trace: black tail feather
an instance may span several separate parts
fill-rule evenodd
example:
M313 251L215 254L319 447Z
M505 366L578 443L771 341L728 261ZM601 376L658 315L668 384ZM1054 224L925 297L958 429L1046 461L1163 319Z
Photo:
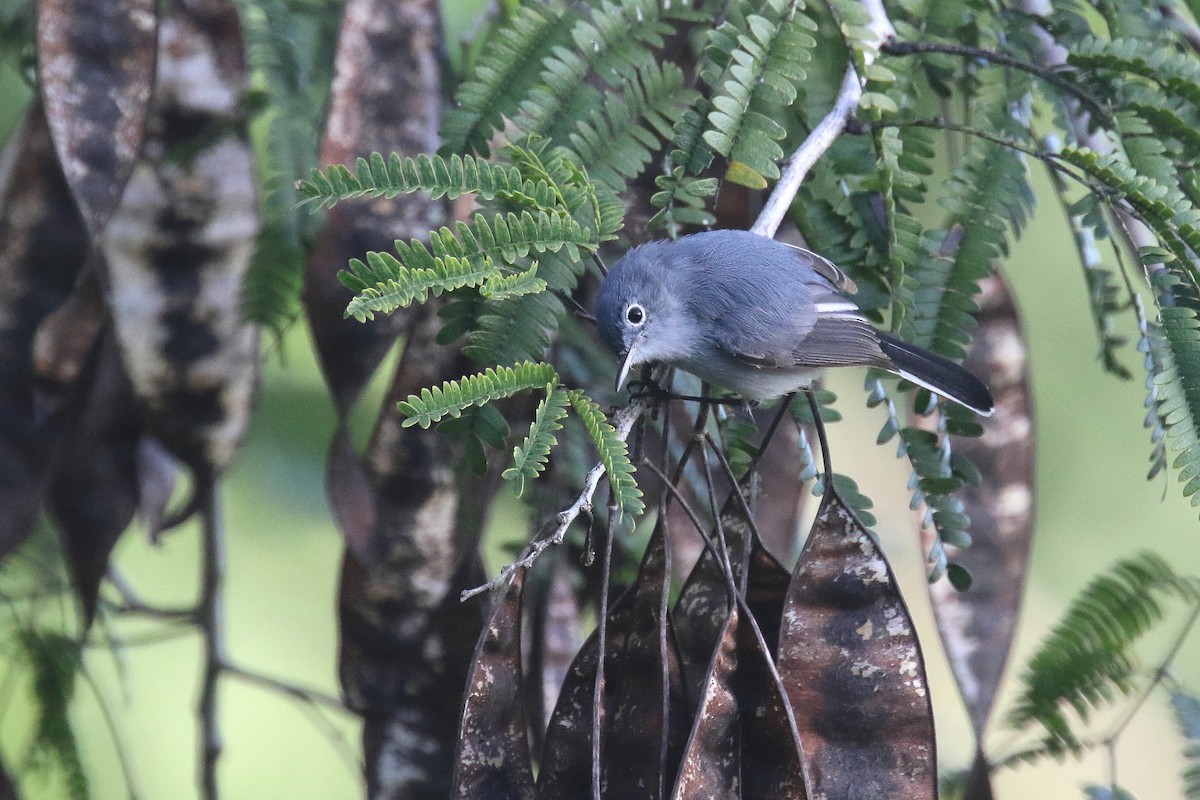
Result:
M984 416L990 415L994 409L994 401L986 385L972 373L957 363L919 347L907 343L888 334L880 332L879 337L882 351L892 363L894 372L911 381L938 394L942 395Z

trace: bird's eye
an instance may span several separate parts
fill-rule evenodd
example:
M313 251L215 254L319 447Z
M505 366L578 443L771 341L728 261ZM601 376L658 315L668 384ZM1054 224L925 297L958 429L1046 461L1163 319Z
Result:
M626 314L627 320L634 325L641 325L645 319L645 314L644 310L640 305L635 303L630 305L627 309Z

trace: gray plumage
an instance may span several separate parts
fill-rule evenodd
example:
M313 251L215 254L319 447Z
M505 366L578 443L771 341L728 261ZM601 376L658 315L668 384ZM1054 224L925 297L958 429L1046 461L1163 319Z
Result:
M993 401L986 387L968 371L953 362L876 330L847 295L857 289L836 266L816 254L743 231L721 230L692 235L675 241L654 241L633 249L607 274L597 302L597 329L608 347L625 359L618 377L618 389L632 367L649 363L671 364L752 400L764 400L805 387L828 366L868 366L886 369L985 415L992 413Z

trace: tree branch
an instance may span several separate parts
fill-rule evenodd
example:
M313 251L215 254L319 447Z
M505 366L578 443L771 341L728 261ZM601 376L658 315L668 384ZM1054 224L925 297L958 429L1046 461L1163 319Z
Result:
M591 514L593 507L593 497L605 470L602 463L597 462L587 473L583 488L573 503L554 517L555 526L549 533L530 542L520 558L501 569L497 577L482 585L463 591L460 596L461 602L477 595L507 584L511 576L518 570L529 568L546 548L561 544L570 525L583 513ZM620 409L613 415L612 422L619 440L623 442L627 441L635 423L650 403L644 399L639 399Z
M1041 66L1000 51L962 45L936 42L901 42L892 40L884 43L879 52L896 56L932 53L955 55L987 61L991 63L1015 68L1032 74L1078 100L1095 116L1111 127L1116 124L1111 115L1096 98L1063 77L1052 67Z
M774 236L808 172L845 130L862 96L862 84L852 61L847 67L832 108L789 158L780 178L750 231L768 237ZM893 38L895 31L880 0L861 0L870 17L869 28L875 36L874 47L865 48L862 55L864 64L869 65L874 62L879 46Z

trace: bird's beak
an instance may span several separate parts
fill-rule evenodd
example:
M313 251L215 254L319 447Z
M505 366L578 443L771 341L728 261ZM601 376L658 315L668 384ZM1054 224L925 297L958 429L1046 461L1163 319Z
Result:
M634 365L638 347L642 339L642 334L639 334L630 345L625 356L618 374L615 389L618 393L625 384L629 371Z

